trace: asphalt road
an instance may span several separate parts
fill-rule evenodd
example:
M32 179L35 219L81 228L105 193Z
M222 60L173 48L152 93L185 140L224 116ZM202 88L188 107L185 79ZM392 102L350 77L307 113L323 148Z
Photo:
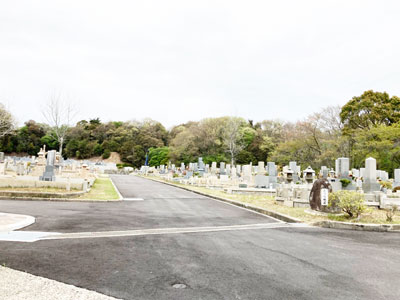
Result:
M0 263L13 268L124 299L363 299L400 299L400 234L346 231L316 228L277 227L273 228L185 233L147 234L140 236L46 240L30 243L0 242ZM223 203L166 185L131 176L115 176L114 180L124 197L143 198L143 201L125 201L113 203L78 203L0 201L0 211L27 214L37 217L37 223L25 229L25 231L84 232L164 228L176 228L262 224L274 226L280 226L276 220ZM183 289L173 288L174 284L183 284L187 287Z

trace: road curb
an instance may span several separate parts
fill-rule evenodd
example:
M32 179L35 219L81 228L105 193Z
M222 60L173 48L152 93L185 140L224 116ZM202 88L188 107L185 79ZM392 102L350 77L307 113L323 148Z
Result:
M375 224L353 223L349 222L329 221L320 221L312 224L313 226L317 226L325 228L341 229L361 231L387 232L395 231L400 232L400 224Z
M244 208L275 218L288 223L305 223L301 220L284 214L279 213L256 206L249 204L233 200L204 193L198 191L192 190L188 188L171 183L159 180L152 178L139 176L139 177L147 179L164 184L172 186L188 191L204 196L221 201L240 207Z
M0 217L23 217L24 219L19 221L4 225L0 226L0 232L7 232L16 230L21 229L28 226L33 224L36 220L34 217L26 215L13 214L5 213L0 213Z
M8 201L12 200L21 201L43 201L62 202L117 202L123 200L121 199L109 200L83 199L63 198L44 198L24 197L0 197L0 201L4 200Z

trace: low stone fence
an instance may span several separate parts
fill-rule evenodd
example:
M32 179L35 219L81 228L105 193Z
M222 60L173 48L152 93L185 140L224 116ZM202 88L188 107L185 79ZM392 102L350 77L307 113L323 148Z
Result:
M95 179L90 179L87 183L83 180L71 180L70 182L66 181L40 181L37 179L27 179L15 177L2 177L0 180L0 188L50 188L79 190L86 190L84 189L93 185Z

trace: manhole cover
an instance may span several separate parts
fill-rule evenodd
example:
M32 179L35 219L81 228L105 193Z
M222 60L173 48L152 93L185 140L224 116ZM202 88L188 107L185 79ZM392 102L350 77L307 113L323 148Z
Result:
M173 288L180 289L185 289L187 286L184 284L180 283L176 283L172 285Z

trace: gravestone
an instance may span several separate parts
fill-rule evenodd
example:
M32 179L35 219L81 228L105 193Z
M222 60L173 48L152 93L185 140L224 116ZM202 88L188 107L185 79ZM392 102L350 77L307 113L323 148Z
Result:
M376 161L374 158L370 157L366 159L365 164L365 172L364 177L363 188L364 192L368 193L376 191L380 191L380 184L377 182Z
M352 172L353 178L359 178L360 176L360 171L357 169L352 169Z
M271 188L276 188L277 182L277 171L276 167L275 162L268 162L267 165L268 181L270 185Z
M54 171L55 167L56 150L52 150L47 152L47 158L45 170L42 176L39 177L39 180L44 181L55 181L55 175Z
M325 166L322 166L321 169L320 173L323 179L324 177L324 179L328 178L329 173L329 169Z
M4 152L0 152L0 163L3 163L4 162L4 158L5 158Z
M220 162L220 175L226 175L225 167L225 163L224 162Z
M380 171L380 173L378 177L383 181L388 181L388 173L385 171Z
M185 169L185 163L182 162L180 168L182 173Z
M243 177L244 181L251 182L252 177L251 166L252 165L245 165L243 166L242 167L243 173Z
M295 184L298 180L299 182L299 177L298 175L299 171L299 167L298 167L296 162L295 161L291 161L290 163L289 161L289 168L291 169L292 173L292 180Z
M258 175L265 175L265 165L263 161L259 161L258 163L257 172Z
M231 169L231 178L234 179L237 177L237 173L236 168L234 165Z
M20 176L24 175L25 171L24 169L24 165L22 161L20 161L17 163L17 167L16 172L18 176Z
M231 166L232 165L228 164L226 166L226 174L229 176L231 176Z
M241 165L236 165L236 173L239 178L241 175Z
M336 173L337 177L341 179L344 178L348 179L350 178L349 174L349 170L350 164L349 158L347 158L341 157L343 158L338 158L336 161Z
M268 188L269 186L269 184L268 177L264 175L257 174L255 177L255 184L256 188Z
M229 176L227 175L220 175L220 182L228 182L229 180Z
M204 162L203 163L203 159L204 158L200 157L198 159L198 170L199 172L204 173L205 169Z
M365 172L365 168L360 168L360 178L364 178Z
M322 208L321 201L321 190L323 189L327 189L329 193L332 192L332 187L328 180L323 178L315 181L311 190L309 197L309 201L311 209L321 211L323 207Z
M193 171L187 171L185 176L183 177L186 179L190 179L193 175Z
M394 179L393 188L400 186L400 169L395 169L394 172Z
M209 173L210 171L210 166L211 165L207 164L205 166L205 173Z
M217 163L216 162L212 162L211 167L211 174L215 175L217 171Z

